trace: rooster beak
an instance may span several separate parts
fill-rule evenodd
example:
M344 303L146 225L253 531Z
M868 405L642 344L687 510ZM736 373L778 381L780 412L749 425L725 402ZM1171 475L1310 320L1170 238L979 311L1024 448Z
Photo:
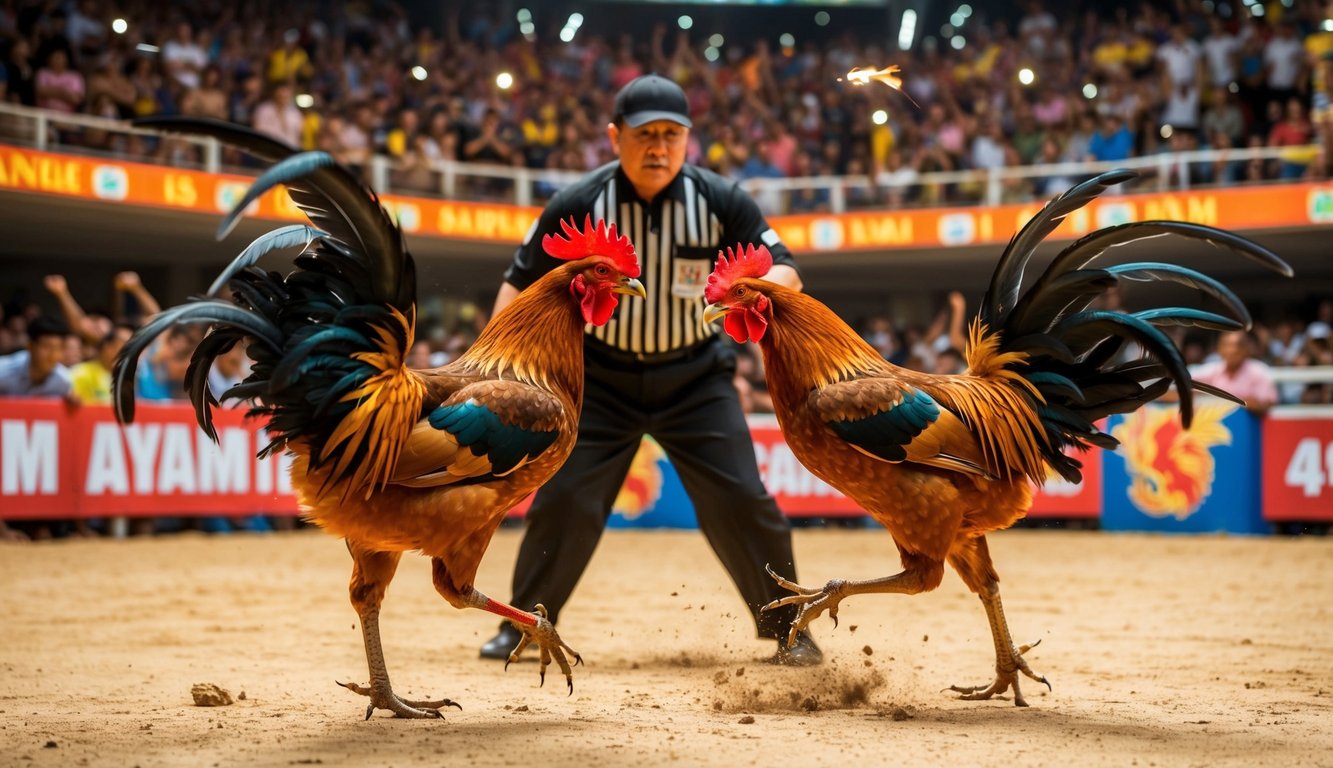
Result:
M636 296L642 299L646 299L646 291L642 283L637 279L628 277L624 277L613 290L613 292L619 294Z
M730 308L722 304L711 304L705 308L703 315L703 319L705 323L711 323L724 316L729 312Z

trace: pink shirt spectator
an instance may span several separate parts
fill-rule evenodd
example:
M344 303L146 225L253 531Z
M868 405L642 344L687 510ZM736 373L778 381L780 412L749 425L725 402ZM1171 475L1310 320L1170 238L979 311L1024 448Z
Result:
M1063 122L1068 114L1068 103L1064 96L1053 92L1049 96L1039 101L1033 105L1033 115L1037 122L1043 126L1055 125Z
M1246 401L1247 407L1261 410L1278 402L1278 393L1268 365L1258 360L1246 359L1233 374L1227 371L1225 362L1219 361L1201 364L1192 370L1192 377L1196 380L1222 389Z
M85 82L83 77L78 71L67 69L61 72L57 72L49 68L43 68L36 71L35 82L36 90L40 95L46 88L57 89L65 92L65 96L47 95L38 99L37 106L42 108L65 113L75 112L85 95Z
M267 100L256 108L253 118L253 126L256 130L277 137L296 147L300 147L302 140L303 116L299 108L289 102L279 105L273 100Z

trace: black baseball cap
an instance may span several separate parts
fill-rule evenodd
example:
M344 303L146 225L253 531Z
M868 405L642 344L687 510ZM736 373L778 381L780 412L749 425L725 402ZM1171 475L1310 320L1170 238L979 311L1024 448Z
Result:
M612 119L616 122L622 121L629 126L635 128L652 121L667 120L688 127L693 127L688 115L688 101L682 88L670 79L654 74L648 74L636 78L621 89L615 99Z

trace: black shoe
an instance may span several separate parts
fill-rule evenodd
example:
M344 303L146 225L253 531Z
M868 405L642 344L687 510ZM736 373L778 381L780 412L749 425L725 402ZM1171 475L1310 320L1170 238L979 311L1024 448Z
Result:
M505 623L497 634L483 645L480 650L480 657L488 659L507 660L512 652L517 646L523 634L511 624Z
M769 663L786 666L799 667L809 667L821 665L823 661L823 654L806 630L798 631L794 644L787 648L785 638L778 640L778 652L769 659Z

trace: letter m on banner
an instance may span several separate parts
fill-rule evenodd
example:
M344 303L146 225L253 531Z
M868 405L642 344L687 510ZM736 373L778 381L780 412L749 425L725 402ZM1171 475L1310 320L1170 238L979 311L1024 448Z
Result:
M75 498L70 481L68 432L62 428L69 417L62 401L15 400L21 407L0 409L0 512L7 519L40 519L69 517L74 510Z
M0 421L0 493L7 497L12 496L54 495L59 492L59 429L56 421L39 421L7 420Z

